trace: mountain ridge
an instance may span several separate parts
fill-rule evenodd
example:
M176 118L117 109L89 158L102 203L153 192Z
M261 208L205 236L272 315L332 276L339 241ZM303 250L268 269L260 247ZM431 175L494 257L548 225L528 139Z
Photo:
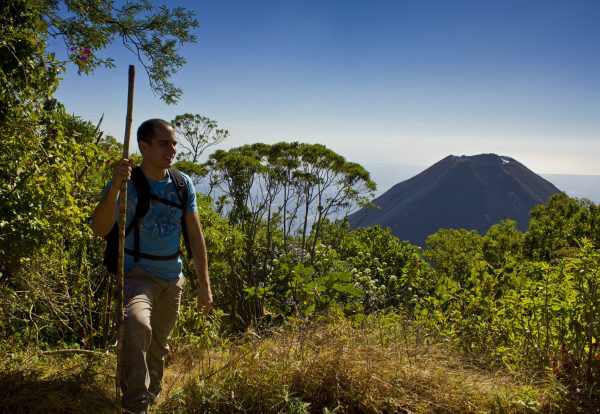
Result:
M513 158L489 153L470 156L449 155L418 174L393 186L372 202L382 209L364 208L349 216L350 224L353 228L379 224L383 227L390 227L393 234L414 244L423 245L427 236L442 228L464 228L477 230L484 234L490 226L504 219L513 218L522 230L527 228L530 209L537 204L544 203L550 195L561 192L554 185L530 170Z

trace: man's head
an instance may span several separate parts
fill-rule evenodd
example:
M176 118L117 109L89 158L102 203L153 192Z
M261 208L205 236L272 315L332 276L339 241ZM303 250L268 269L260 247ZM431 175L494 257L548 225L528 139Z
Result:
M172 125L168 122L162 119L155 118L144 121L138 128L137 133L137 139L138 143L143 142L150 144L155 136L156 133L165 128L171 128L172 130Z
M150 119L142 123L137 130L137 137L138 145L142 154L144 162L158 169L165 169L170 167L175 157L177 141L174 131L170 123L161 119Z

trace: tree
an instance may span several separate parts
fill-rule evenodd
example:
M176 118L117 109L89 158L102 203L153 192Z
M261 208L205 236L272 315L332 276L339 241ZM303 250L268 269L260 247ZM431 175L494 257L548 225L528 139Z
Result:
M439 276L448 278L459 283L463 288L471 273L471 269L483 259L481 247L481 236L474 230L469 231L464 229L441 229L429 236L426 241L427 248L424 252L424 256L430 263Z
M343 211L348 212L355 204L365 204L369 201L367 195L373 196L373 192L376 188L376 184L371 180L368 171L358 164L347 161L340 155L320 144L300 145L302 176L304 178L305 212L302 237L302 251L308 248L305 244L306 225L308 218L308 212L312 209L314 220L312 227L312 242L308 250L313 259L321 227L324 219L335 215Z
M280 214L283 231L283 245L285 253L289 252L289 239L294 226L302 200L298 183L298 178L295 172L300 167L300 157L298 149L301 144L297 142L289 143L285 142L281 142L273 145L271 149L271 164L274 170L274 175L278 178L281 183L281 190L282 198L280 207L276 214Z
M205 165L200 163L200 158L207 148L217 145L229 136L229 131L225 129L219 129L216 121L211 120L198 114L194 114L185 114L176 116L171 123L179 139L178 145L182 148L177 157L179 161L176 163L176 167L190 176L194 184L197 185L207 176L209 176L208 189L208 194L211 195L215 183Z
M523 237L522 233L518 230L517 223L513 220L504 220L500 223L493 225L482 239L482 250L484 259L495 268L502 268L511 257L515 258L519 255Z
M130 0L125 2L122 7L116 8L113 0L71 0L67 1L47 0L31 0L27 2L28 10L45 23L47 33L54 38L62 39L70 52L69 57L72 62L77 65L79 73L92 73L98 66L115 67L111 57L102 57L100 53L118 37L124 46L135 55L146 71L152 88L167 104L177 103L183 91L170 82L170 77L187 62L178 52L178 46L195 42L195 37L191 30L199 26L193 12L180 7L170 9L164 5L157 7L149 0Z
M69 189L61 188L61 180L48 193L41 188L61 160L60 153L70 149L68 139L64 134L61 121L61 106L52 96L58 85L58 77L64 66L46 51L45 33L47 25L38 18L37 12L25 1L4 2L0 10L0 104L0 137L4 150L0 152L0 252L1 258L0 271L6 280L19 265L21 256L27 248L31 250L39 245L38 240L44 239L48 215L41 214L42 208L51 206L60 199L55 189L68 193Z
M229 131L225 129L219 129L216 121L210 119L197 114L194 115L186 113L186 114L176 116L171 123L177 135L180 139L178 145L184 150L179 152L178 159L192 162L193 163L198 163L202 154L210 147L220 143L229 136Z
M600 245L600 208L594 203L588 200L580 200L571 198L564 194L554 194L545 205L538 205L530 212L531 218L528 231L524 234L523 247L523 253L528 260L549 261L556 259L572 250L577 248L580 241L583 237L589 238L596 246Z
M148 1L128 2L118 10L109 0L78 0L63 2L48 0L13 0L0 5L0 137L4 150L0 154L0 254L3 259L0 264L0 273L5 281L19 267L23 257L31 255L42 245L58 233L66 232L83 223L84 211L79 209L74 193L82 178L82 162L104 161L94 137L94 128L73 121L53 95L58 87L60 74L65 70L65 62L58 61L54 54L47 51L47 36L62 38L71 50L71 60L77 64L80 72L90 73L100 65L111 66L111 59L98 57L98 53L119 35L125 45L133 49L147 68L153 88L168 102L174 102L181 92L168 81L169 76L185 61L176 53L177 42L184 43L195 40L189 30L197 25L191 13L179 8L171 10L161 6L156 12Z
M273 243L273 234L282 235L284 252L289 253L289 237L294 229L301 233L301 241L294 252L295 260L304 260L306 250L310 249L312 257L320 237L320 228L326 218L361 201L365 192L375 188L375 184L370 180L368 172L357 164L348 162L341 156L319 144L279 143L272 145L258 143L234 148L228 151L219 150L210 155L206 167L215 179L216 185L230 203L228 210L224 212L228 217L231 225L241 230L245 237L245 269L247 287L258 288L268 274L266 270L269 263L281 253L281 244ZM309 239L307 229L310 216L314 216L312 233ZM294 226L300 208L304 210L302 222ZM264 235L264 244L258 245L259 235ZM257 302L256 308L259 312L261 307Z

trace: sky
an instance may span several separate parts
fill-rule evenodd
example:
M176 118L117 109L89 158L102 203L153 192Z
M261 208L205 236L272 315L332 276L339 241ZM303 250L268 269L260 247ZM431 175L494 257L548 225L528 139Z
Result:
M508 0L284 1L201 1L169 1L168 6L182 6L194 11L201 26L195 31L197 42L180 48L188 62L172 79L184 92L178 105L165 105L150 89L147 77L136 58L116 43L101 54L115 58L116 69L100 69L90 76L78 76L74 67L69 66L56 95L69 111L95 123L104 113L103 130L120 140L124 139L128 64L137 65L132 131L145 119L157 117L169 120L182 113L195 113L208 117L230 132L230 137L220 147L224 149L257 142L297 141L324 144L354 162L366 164L429 166L448 155L470 155L490 152L515 158L537 173L600 174L600 0ZM59 54L64 46L54 44ZM133 138L132 150L138 150Z

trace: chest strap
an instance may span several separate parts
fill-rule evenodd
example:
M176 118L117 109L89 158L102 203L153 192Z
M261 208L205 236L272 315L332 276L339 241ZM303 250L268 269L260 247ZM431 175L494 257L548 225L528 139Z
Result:
M139 258L161 261L174 259L180 256L182 253L180 249L175 253L171 255L165 256L160 256L152 255L140 252L137 253L133 250L125 248L125 253L132 256L137 257L135 261L139 261Z

